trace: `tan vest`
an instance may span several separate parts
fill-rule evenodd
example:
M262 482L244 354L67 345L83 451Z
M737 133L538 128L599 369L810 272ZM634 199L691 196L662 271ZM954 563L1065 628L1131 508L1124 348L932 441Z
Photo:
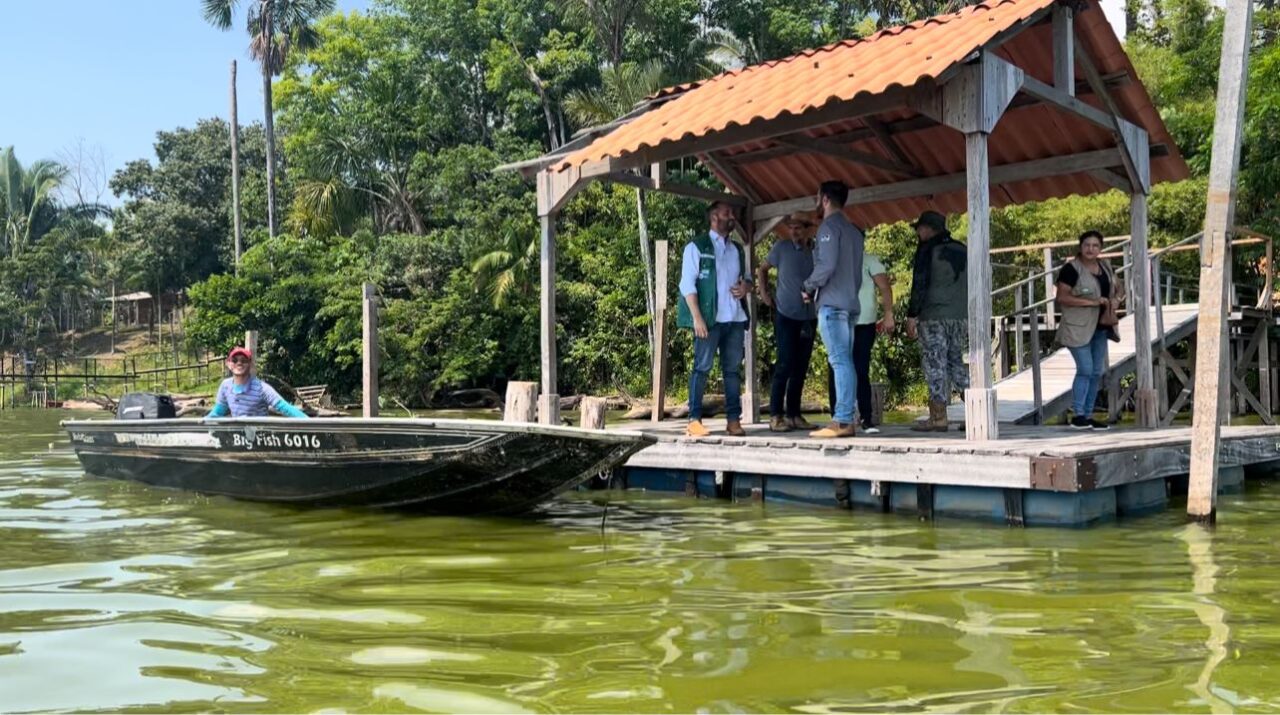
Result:
M1062 320L1057 333L1057 342L1066 347L1078 347L1088 344L1097 330L1101 310L1098 306L1064 306L1062 308ZM1078 280L1071 295L1086 297L1102 297L1098 278L1086 268L1079 259L1075 258L1070 263L1078 273ZM1101 270L1106 273L1110 281L1112 296L1116 289L1116 277L1106 262L1100 261Z

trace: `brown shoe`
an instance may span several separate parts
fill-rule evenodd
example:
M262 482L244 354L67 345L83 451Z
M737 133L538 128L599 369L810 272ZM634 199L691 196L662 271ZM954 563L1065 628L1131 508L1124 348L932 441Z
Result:
M705 437L710 435L710 431L702 424L701 420L690 420L686 427L686 436L697 438Z
M856 427L854 423L850 423L844 424L833 421L823 428L810 433L810 438L820 439L843 438L856 436Z
M931 401L929 404L929 417L927 421L922 422L918 422L911 427L911 431L922 432L946 432L948 428L947 408L946 403L938 401Z
M789 423L791 427L797 430L802 430L811 431L816 429L816 426L808 422L803 416L789 418Z
M746 432L741 425L740 421L736 420L731 420L727 422L726 429L726 433L731 436L746 436Z
M793 430L794 426L781 416L775 416L771 418L770 425L770 431L775 432L789 432Z

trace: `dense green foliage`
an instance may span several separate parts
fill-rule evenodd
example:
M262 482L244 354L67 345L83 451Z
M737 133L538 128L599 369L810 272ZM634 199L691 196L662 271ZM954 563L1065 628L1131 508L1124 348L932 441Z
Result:
M359 387L360 282L373 281L382 299L383 389L410 404L428 404L461 387L499 387L508 379L536 377L538 360L537 229L532 187L497 165L529 158L566 141L581 127L619 115L656 86L685 81L946 9L952 4L823 0L379 0L368 13L332 14L306 26L315 34L284 57L273 89L280 158L290 171L279 187L283 234L266 236L266 134L257 126L242 130L243 194L249 246L238 275L232 275L227 126L216 120L157 134L156 160L132 162L113 177L111 188L125 200L109 231L99 224L14 242L7 230L0 272L0 343L9 348L49 333L48 308L38 297L73 290L99 296L113 279L121 289L186 289L194 309L186 333L193 344L223 351L247 329L260 330L266 371L295 384L325 383L348 395ZM645 276L634 189L593 185L567 205L560 226L558 342L561 392L648 392L649 371ZM1222 18L1207 0L1161 0L1139 14L1127 48L1197 179L1157 188L1151 200L1153 244L1162 245L1196 232L1202 219ZM1280 234L1280 51L1276 12L1260 11L1252 66L1238 223ZM1127 234L1127 197L1114 193L1003 209L993 214L993 245L1008 246L1071 238L1086 228ZM673 268L690 232L703 230L700 204L666 196L648 197L648 235L671 240ZM877 344L876 378L891 382L897 398L912 399L919 383L916 344L896 335ZM874 227L869 244L891 267L900 307L906 302L913 235L902 225ZM1040 258L1007 254L996 265L998 283L1024 275ZM689 336L673 329L673 384L682 388ZM47 197L44 211L72 216L76 207ZM770 326L762 325L762 366L772 358ZM700 168L688 164L686 180L716 185ZM1189 274L1194 256L1169 261ZM964 237L964 219L955 218L955 233ZM29 258L37 250L58 261Z

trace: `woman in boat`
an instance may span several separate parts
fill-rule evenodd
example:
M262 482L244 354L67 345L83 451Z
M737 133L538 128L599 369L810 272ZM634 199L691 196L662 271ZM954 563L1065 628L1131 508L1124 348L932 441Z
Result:
M1056 282L1056 301L1062 310L1062 321L1057 334L1057 341L1069 350L1076 364L1076 373L1073 383L1073 429L1107 430L1109 424L1092 419L1102 376L1107 368L1107 344L1115 323L1103 319L1118 308L1118 281L1110 266L1100 258L1103 238L1100 232L1091 229L1079 237L1079 253L1060 270Z
M229 416L234 417L266 417L272 409L286 417L301 418L308 417L302 410L284 400L273 387L252 374L252 353L244 347L237 347L231 350L226 361L226 366L233 376L223 381L217 393L215 405L207 416L213 418Z

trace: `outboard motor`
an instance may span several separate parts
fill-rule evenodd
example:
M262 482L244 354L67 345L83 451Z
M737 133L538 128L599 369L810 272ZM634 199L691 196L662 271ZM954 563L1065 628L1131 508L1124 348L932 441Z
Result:
M117 406L116 418L121 420L142 419L158 419L175 418L177 414L175 404L170 396L150 393L135 392L125 394L120 400Z

